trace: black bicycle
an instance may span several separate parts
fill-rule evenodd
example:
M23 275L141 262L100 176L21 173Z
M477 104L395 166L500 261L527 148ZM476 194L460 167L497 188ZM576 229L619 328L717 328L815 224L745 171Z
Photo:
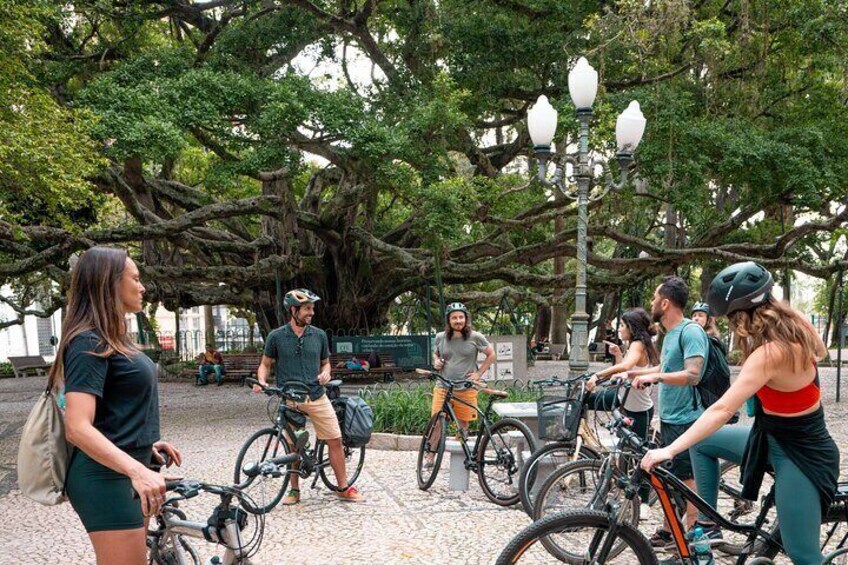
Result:
M343 446L347 480L347 485L337 485L335 476L330 465L327 443L319 439L311 447L308 431L304 429L307 415L286 403L303 402L308 398L309 388L306 384L296 381L285 382L281 387L262 385L258 380L247 378L246 383L260 386L265 394L269 396L268 412L274 426L261 429L250 436L239 451L235 464L234 479L237 484L244 479L242 466L246 463L261 462L292 452L297 454L298 458L290 472L276 476L259 476L251 487L250 494L258 506L247 506L251 512L265 513L271 510L280 502L288 486L290 473L296 473L304 479L315 473L311 488L316 488L319 476L327 488L337 492L356 483L364 464L365 447L353 447ZM332 380L326 386L328 395L341 419L342 405L337 402L341 380Z
M641 452L634 452L625 439L619 438L612 449L600 459L582 459L569 462L553 470L539 488L534 504L532 516L535 522L551 515L573 510L588 509L603 510L614 500L617 505L618 517L634 526L638 526L640 519L640 499L651 507L658 501L657 493L644 486L642 496L633 500L624 499L622 487L641 459ZM723 461L720 467L718 510L733 521L746 514L755 513L758 509L755 503L741 498L741 487L736 480L738 468L734 463ZM550 554L562 560L579 562L580 557L559 544L559 536L552 536L541 540ZM715 547L725 553L736 555L743 550L745 538L732 535L729 531L727 537ZM678 513L684 512L686 507L684 499L680 498L674 501ZM622 424L615 418L604 426L611 431ZM625 387L625 398L629 391L629 381L616 386ZM655 448L656 443L652 441L648 445ZM626 417L623 422L630 423Z
M620 513L618 501L610 500L604 510L584 509L553 514L527 527L510 542L495 563L502 565L524 562L535 562L547 554L541 540L556 536L561 547L566 547L574 558L564 560L570 563L656 565L657 557L648 539ZM647 474L636 464L628 477L624 478L619 485L628 501L636 500L643 485L648 484L656 491L662 510L669 522L677 555L682 565L696 565L678 510L681 503L673 502L678 498L691 503L712 522L716 523L724 532L733 532L745 536L746 541L735 562L741 565L752 559L751 563L769 563L771 558L784 551L777 522L769 523L768 518L774 506L774 485L764 497L759 511L753 523L741 524L727 518L707 503L672 474L666 465L659 466ZM613 432L640 460L648 448L647 444L628 428L625 419L615 410ZM848 521L848 485L841 484L835 500L822 521L838 525ZM835 540L837 551L842 549L848 536L834 537L835 529L832 525L823 545L823 549Z
M417 473L418 485L421 490L429 489L437 477L444 454L449 424L453 424L465 455L465 468L476 473L483 492L494 503L503 506L515 505L519 500L518 479L523 463L536 448L536 439L528 427L521 421L511 418L503 418L493 423L491 412L494 401L509 396L506 392L483 387L479 383L467 380L455 382L444 378L440 374L422 369L415 369L418 373L440 382L445 388L445 397L442 407L429 421L422 436L417 463ZM451 401L465 405L475 410L479 416L480 430L472 447L468 447L469 439L460 428ZM489 396L485 409L481 410L453 395L456 390L467 390L476 387Z

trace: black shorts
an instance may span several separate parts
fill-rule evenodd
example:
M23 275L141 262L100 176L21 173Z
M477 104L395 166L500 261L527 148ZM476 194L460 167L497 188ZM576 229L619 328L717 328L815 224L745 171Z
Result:
M72 506L79 516L87 532L134 529L143 527L144 521L139 498L133 494L131 479L97 462L79 449L75 449L69 467L65 484L66 494ZM151 447L124 450L133 458L145 465L150 465L152 451Z
M688 449L676 455L673 459L671 471L679 480L688 480L693 478L693 469L689 451ZM687 431L694 423L694 421L686 424L671 424L661 421L660 429L663 446L668 446Z

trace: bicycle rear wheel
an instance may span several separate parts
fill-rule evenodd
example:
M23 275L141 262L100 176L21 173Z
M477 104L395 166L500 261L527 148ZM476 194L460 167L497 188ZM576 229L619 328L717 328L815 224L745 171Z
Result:
M419 489L427 491L431 486L437 477L444 453L446 438L446 418L444 412L440 412L431 417L422 436L417 461L417 479Z
M490 427L490 433L484 432L479 439L480 444L477 452L478 476L479 482L486 496L494 503L503 506L510 506L519 502L519 478L521 469L524 463L535 449L535 437L527 426L521 421L511 418L503 418Z
M591 510L581 510L552 515L529 526L512 539L497 559L496 565L512 565L518 563L546 563L551 561L540 541L551 536L557 536L568 541L569 553L579 556L577 560L569 560L565 562L577 564L594 563L601 565L657 565L657 558L648 541L634 526L626 523L617 523L613 539L608 539L612 525L608 514ZM621 546L621 551L615 556L602 556L604 546Z
M574 442L555 442L543 446L534 452L522 468L519 478L519 494L523 510L532 518L533 510L538 492L536 486L543 484L552 471L573 460L586 459L597 459L601 456L592 449L583 444L578 455L574 456Z
M347 478L347 485L344 487L352 486L358 478L363 468L365 456L365 446L359 447L353 447L343 446L344 460ZM337 483L335 474L329 464L329 450L325 441L319 440L317 448L317 459L321 465L320 470L320 476L324 484L330 489L337 492L343 490Z
M288 444L277 429L271 427L257 431L247 440L240 450L236 460L234 474L234 483L239 484L247 478L242 471L244 465L250 463L259 463L289 453L290 449ZM248 488L244 491L252 501L244 500L244 507L251 513L258 514L270 511L280 502L289 483L289 475L283 472L282 476L276 477L261 475L256 477Z

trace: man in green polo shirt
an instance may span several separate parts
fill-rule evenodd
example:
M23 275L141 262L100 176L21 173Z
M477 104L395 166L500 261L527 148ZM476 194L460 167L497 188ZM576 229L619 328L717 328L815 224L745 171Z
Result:
M300 403L288 403L308 415L314 426L317 438L325 441L328 447L330 464L336 476L338 485L347 485L347 480L341 430L335 412L323 386L331 380L331 371L328 340L325 332L311 325L314 314L314 304L321 298L306 289L296 289L286 293L284 305L289 316L289 323L270 332L266 340L264 352L256 379L266 386L273 362L275 369L276 385L281 386L290 380L305 383L310 389L309 398ZM293 473L290 477L292 487L282 501L283 505L292 505L300 502L299 477ZM350 486L337 494L343 501L360 502L364 500L355 487ZM261 392L261 387L254 385L254 392Z

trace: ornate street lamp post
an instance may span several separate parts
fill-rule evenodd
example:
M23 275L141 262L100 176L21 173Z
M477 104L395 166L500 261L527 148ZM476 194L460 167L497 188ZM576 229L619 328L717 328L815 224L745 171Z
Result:
M642 137L646 123L637 101L632 101L626 110L619 115L616 122L617 158L620 168L620 179L617 183L607 178L601 191L590 196L594 164L590 159L588 143L590 121L593 115L592 106L598 89L598 75L584 57L580 58L569 74L568 81L569 90L580 126L577 159L573 156L553 157L551 147L557 124L557 112L543 95L538 98L537 102L528 112L528 129L534 145L534 152L539 161L538 180L545 185L556 187L567 197L577 201L578 217L577 242L577 256L578 264L575 289L575 310L572 317L571 349L569 357L569 369L571 374L587 371L588 366L588 325L590 316L586 311L587 247L588 202L602 198L608 190L620 190L626 183L634 152ZM576 192L568 186L565 171L566 164L571 164L577 187ZM551 159L557 164L552 179L547 179L547 164Z

